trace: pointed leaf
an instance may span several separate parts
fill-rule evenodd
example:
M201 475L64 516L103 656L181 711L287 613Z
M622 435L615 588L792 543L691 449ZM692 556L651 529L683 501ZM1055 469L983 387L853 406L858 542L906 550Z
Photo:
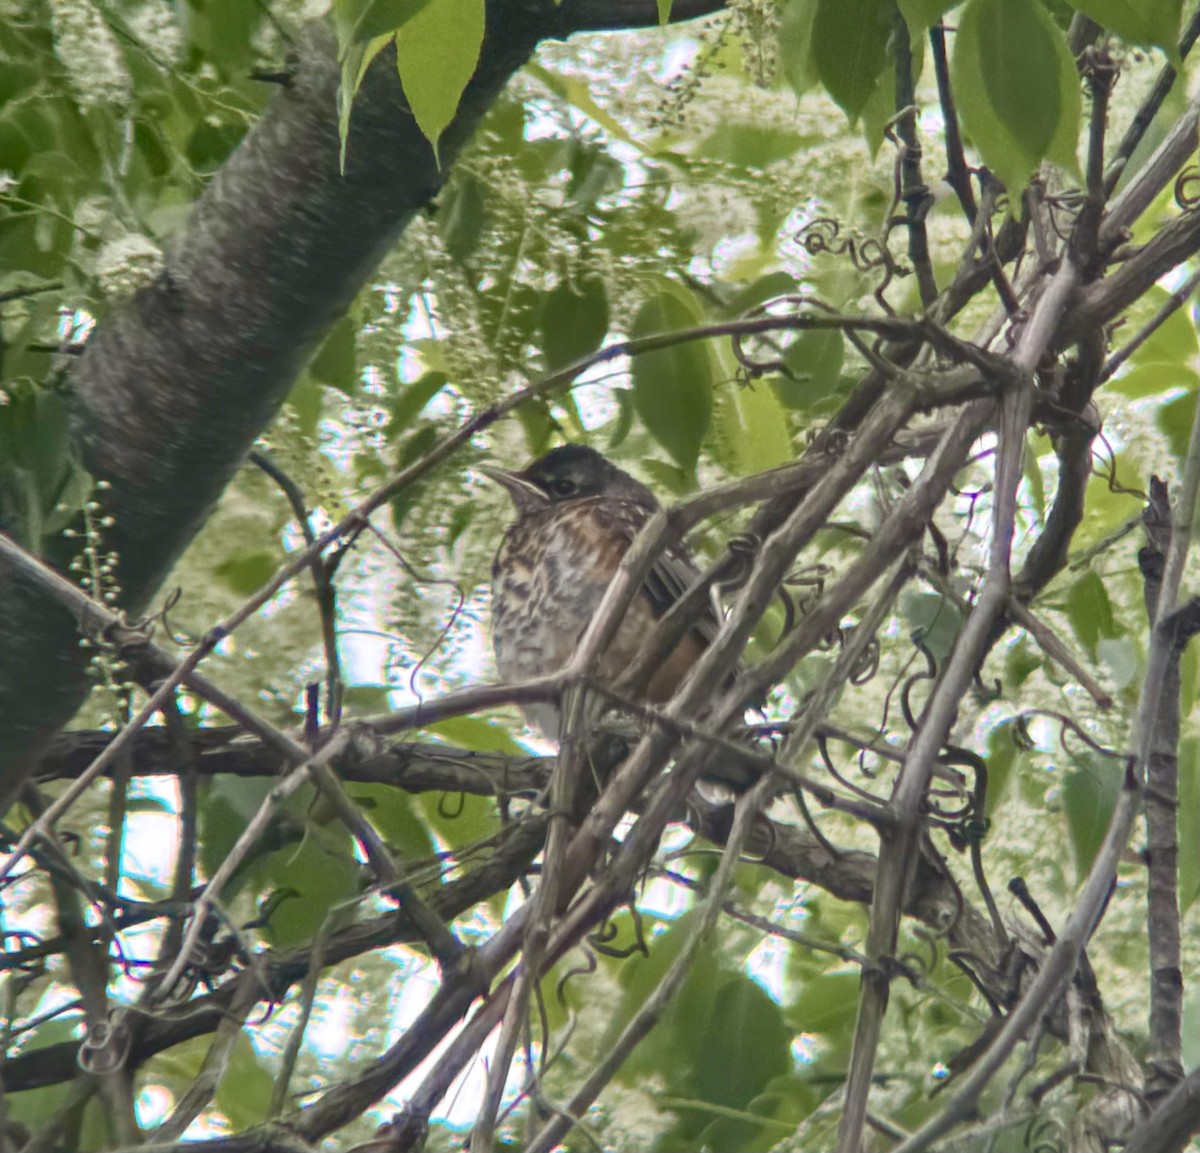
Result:
M819 0L812 30L812 52L822 84L851 120L857 118L869 100L887 63L887 46L892 33L892 0Z
M952 64L954 85L965 125L984 160L1007 185L1011 203L1015 203L1032 172L1045 159L1074 171L1080 109L1078 75L1064 36L1037 0L970 0L959 23Z
M757 381L734 390L730 402L720 406L720 431L722 438L731 450L738 472L747 475L785 463L793 457L786 415L774 391L766 381Z
M391 420L387 430L388 439L393 440L402 432L406 431L421 412L448 382L449 378L445 373L437 370L429 370L415 381L403 387L392 406Z
M590 354L599 348L608 330L609 316L607 293L604 283L599 278L589 278L575 284L564 282L545 294L541 303L539 319L546 369L554 370Z
M711 418L713 374L709 353L701 342L689 342L636 356L633 362L633 398L636 411L650 433L686 471L693 471ZM669 283L640 307L631 327L631 336L636 338L693 327L702 321L702 312L690 293L680 286Z
M1117 636L1112 606L1102 580L1096 572L1088 569L1073 585L1068 594L1066 607L1069 619L1077 636L1093 655L1101 638L1112 638Z
M429 4L432 0L335 0L334 11L335 22L342 56L351 44L361 44L381 36L390 36Z
M1076 865L1077 879L1081 880L1086 874L1104 837L1120 790L1124 770L1119 760L1097 756L1066 773L1063 783L1063 802Z
M346 315L336 322L310 364L310 372L314 379L352 396L357 391L357 335L358 327L352 317Z
M338 95L340 153L339 160L340 170L344 172L346 149L353 102L369 65L383 48L392 41L390 36L378 36L366 42L355 42L347 47L342 57L342 72Z
M449 254L457 261L462 262L475 253L488 221L487 192L480 180L470 173L463 173L443 193L439 201L437 224Z
M1096 655L1106 668L1116 688L1121 691L1132 684L1140 671L1140 662L1138 650L1132 639L1127 637L1101 639L1096 645Z
M797 96L802 95L814 86L820 78L813 48L813 28L818 6L818 0L789 0L780 17L780 26L777 34L781 65L785 76Z
M1156 422L1160 430L1166 434L1173 455L1182 462L1187 455L1192 425L1194 421L1197 401L1197 389L1193 385L1189 391L1159 406L1156 411Z
M810 412L816 404L838 389L844 358L844 342L841 332L835 329L823 330L814 329L799 332L786 350L783 357L786 373L778 382L776 387L780 400L788 407Z
M436 159L441 135L453 120L462 94L475 71L483 41L485 20L485 0L431 0L424 8L406 22L396 35L397 65L404 92L418 126L433 148Z

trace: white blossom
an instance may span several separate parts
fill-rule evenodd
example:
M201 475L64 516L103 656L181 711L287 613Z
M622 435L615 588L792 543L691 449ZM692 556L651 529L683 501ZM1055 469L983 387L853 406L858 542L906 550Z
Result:
M97 254L95 268L97 279L106 295L117 297L127 295L151 281L161 271L163 261L161 249L148 237L137 233L131 233L104 243Z
M131 79L118 41L98 9L88 0L51 0L55 52L67 71L80 104L85 107L107 104L126 105L131 93Z

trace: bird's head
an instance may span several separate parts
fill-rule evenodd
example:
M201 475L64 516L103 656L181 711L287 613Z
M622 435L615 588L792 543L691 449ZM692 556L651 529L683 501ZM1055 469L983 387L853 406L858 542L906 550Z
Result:
M595 450L584 445L568 444L551 450L520 472L489 468L481 470L505 489L521 515L554 504L603 495L636 503L650 509L656 509L659 503L649 488L613 464Z

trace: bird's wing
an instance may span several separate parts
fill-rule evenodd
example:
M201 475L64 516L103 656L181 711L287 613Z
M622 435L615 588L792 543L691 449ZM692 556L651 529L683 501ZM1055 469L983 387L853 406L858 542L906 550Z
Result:
M661 618L701 577L702 573L683 545L673 545L662 551L655 560L643 583L643 590L650 602L656 617ZM620 521L625 537L630 544L655 510L634 502L624 501L610 506ZM713 640L722 621L711 596L690 627L706 645Z

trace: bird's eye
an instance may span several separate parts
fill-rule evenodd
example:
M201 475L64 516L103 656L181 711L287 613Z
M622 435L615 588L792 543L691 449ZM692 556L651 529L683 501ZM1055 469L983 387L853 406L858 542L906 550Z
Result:
M561 497L567 497L573 495L577 490L577 485L571 478L561 477L553 481L552 488L555 495Z

